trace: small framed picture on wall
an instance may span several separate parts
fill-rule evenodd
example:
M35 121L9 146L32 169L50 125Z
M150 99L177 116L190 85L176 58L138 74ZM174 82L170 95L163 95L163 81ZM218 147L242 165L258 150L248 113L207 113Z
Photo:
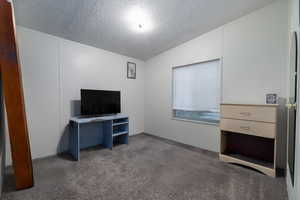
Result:
M277 104L278 102L277 94L266 94L266 104Z
M127 62L127 78L130 79L136 79L136 64L132 62Z

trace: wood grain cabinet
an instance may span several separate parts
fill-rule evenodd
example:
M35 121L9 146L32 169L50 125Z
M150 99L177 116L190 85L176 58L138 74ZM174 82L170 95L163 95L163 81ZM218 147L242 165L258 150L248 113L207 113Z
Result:
M238 104L221 104L221 120L220 124L221 136L220 160L230 163L238 164L253 168L267 175L274 177L276 176L276 143L277 121L277 109L278 105L260 105Z

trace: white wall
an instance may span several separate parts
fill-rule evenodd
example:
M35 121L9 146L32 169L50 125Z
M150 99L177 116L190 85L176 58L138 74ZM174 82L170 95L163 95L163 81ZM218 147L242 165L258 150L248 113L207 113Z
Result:
M25 100L32 155L33 159L56 154L58 152L65 150L68 144L68 131L67 126L70 116L78 111L74 110L74 100L80 100L80 89L84 88L114 90L121 90L122 108L122 112L130 115L130 135L136 134L144 132L144 62L106 51L49 35L36 31L22 27L17 27L17 35L19 46L25 96ZM127 67L126 69L127 60L137 63L137 80L126 79ZM7 164L11 164L9 145L7 145Z
M217 126L201 124L172 120L172 113L171 111L172 99L171 93L172 89L172 67L194 63L217 58L222 58L223 62L222 71L222 102L229 103L265 103L265 93L277 93L281 97L286 97L286 84L287 34L287 1L279 1L223 26L175 48L169 50L153 58L146 62L145 97L145 132L213 151L219 151L219 129Z
M250 14L232 22L224 26L224 42L223 65L223 102L252 103L265 104L265 95L269 93L276 93L280 97L286 97L286 79L287 69L286 65L287 61L288 24L288 17L287 13L288 5L285 1L280 1Z
M17 30L17 34L22 71L25 100L25 105L27 117L31 148L33 158L37 158L54 154L61 134L59 131L60 116L59 103L59 49L59 40L53 37L50 37L41 33L18 27ZM11 156L7 156L8 160Z
M60 56L64 59L61 59L61 103L62 107L61 120L62 125L60 131L62 132L69 120L72 113L72 100L80 100L80 88L91 88L107 90L121 90L121 105L122 113L128 114L130 118L129 130L131 135L144 132L144 62L115 54L110 52L97 49L88 46L65 40L61 40L60 47ZM137 79L127 79L127 61L131 61L137 63Z
M145 74L147 74L145 81L145 132L148 133L171 139L184 143L215 151L218 151L219 147L219 135L217 126L206 125L180 121L172 120L172 67L214 59L222 57L222 35L223 29L220 28L177 47L164 53L159 55L154 58L150 59L147 63Z
M298 116L297 117L297 124L296 131L297 129L296 137L296 141L295 162L295 181L294 188L292 185L289 171L289 167L287 165L287 186L289 198L291 200L295 200L300 199L300 156L300 136L299 138L300 129L299 124L300 126L300 113L298 112L297 111ZM289 0L289 32L290 36L294 31L298 31L298 42L300 37L299 33L299 0ZM298 109L297 109L299 112L299 97L300 99L299 92L299 75L298 78L298 100L297 105L298 103ZM298 56L298 61L299 59L299 54ZM298 68L299 70L299 66L298 64ZM289 45L291 42L290 40ZM298 44L299 46L299 41Z

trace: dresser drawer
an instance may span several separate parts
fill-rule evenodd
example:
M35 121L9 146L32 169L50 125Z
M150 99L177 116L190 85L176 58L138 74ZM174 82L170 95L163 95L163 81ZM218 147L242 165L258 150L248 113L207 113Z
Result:
M268 138L275 138L276 130L276 125L272 123L257 122L253 121L249 121L230 119L221 119L221 121L220 126L221 130L233 132L241 133L249 135L258 136Z
M267 122L271 122L275 123L276 121L276 106L257 106L237 105L228 105L224 104L226 105L221 105L221 114L222 118L239 119L257 121Z

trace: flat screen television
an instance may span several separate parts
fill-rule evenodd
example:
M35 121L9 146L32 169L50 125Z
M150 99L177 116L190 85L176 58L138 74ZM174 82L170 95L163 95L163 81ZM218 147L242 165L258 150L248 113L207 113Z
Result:
M81 115L96 116L103 115L116 114L121 112L120 99L120 91L95 90L85 89L81 89Z

